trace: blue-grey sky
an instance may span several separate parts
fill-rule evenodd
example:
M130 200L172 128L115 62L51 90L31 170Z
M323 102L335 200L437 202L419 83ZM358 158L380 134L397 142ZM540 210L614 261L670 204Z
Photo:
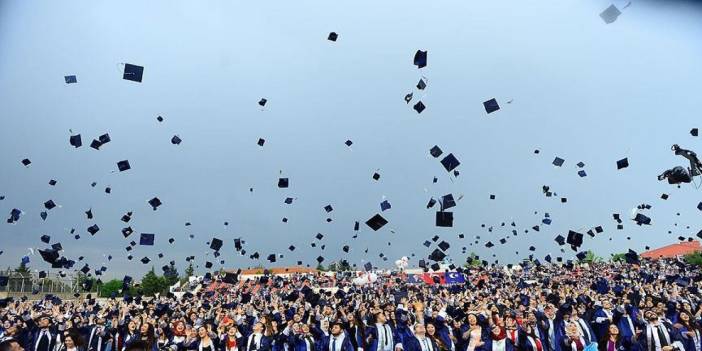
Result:
M662 169L686 164L669 150L673 142L702 152L702 143L688 131L700 125L699 106L702 77L702 8L693 2L635 0L614 23L606 25L598 14L612 3L604 0L378 1L329 2L307 1L0 1L0 147L0 215L0 266L16 266L30 248L47 247L38 238L44 234L63 244L67 258L83 255L92 268L108 265L107 278L136 275L175 259L182 273L186 256L194 255L202 273L205 260L226 260L225 268L265 264L269 253L285 254L275 265L293 264L298 260L313 264L320 253L329 261L344 258L359 265L368 260L384 268L403 255L425 256L431 251L420 244L434 234L451 243L450 257L463 263L462 246L484 257L510 263L528 255L528 246L535 245L535 256L559 255L554 236L602 225L606 231L595 238L586 237L583 249L595 249L600 255L673 243L679 235L694 236L702 223L697 206L702 194L690 184L679 189L655 180ZM434 227L435 209L425 209L428 199L450 193L463 198L454 209L454 228ZM427 151L435 144L460 159L460 177L451 177ZM653 226L639 227L629 220L630 209L641 203L652 204ZM384 198L393 206L382 214L390 223L375 233L362 223L379 211ZM157 234L155 247L137 246L129 262L124 248L142 232ZM145 66L142 84L123 80L121 62ZM233 238L243 237L247 254L261 252L259 263L233 252ZM124 240L120 216L132 210L135 234ZM417 49L428 50L428 66L420 71L411 62ZM221 258L214 259L206 242L215 237L225 240ZM90 140L108 131L113 140L98 151L89 148ZM523 230L540 223L545 211L551 214L553 224L524 235ZM503 109L487 116L481 102L495 97ZM3 223L13 207L26 212L16 225ZM569 200L564 204L540 193L543 184ZM70 130L83 136L83 147L75 149L68 144ZM48 199L59 204L43 222L39 214ZM116 162L128 158L133 169L115 174ZM430 80L423 94L413 88L422 74ZM428 109L419 115L410 108L419 96ZM488 249L483 244L508 236L507 244ZM47 268L37 254L30 259L33 270ZM615 161L628 156L631 167L617 171ZM616 231L615 212L625 217L625 230ZM164 204L153 212L147 201L157 195ZM77 74L78 84L65 85L63 75ZM277 188L278 177L289 177L289 189ZM550 165L556 155L567 160L561 169ZM315 249L309 246L318 232L326 236ZM577 176L579 160L586 164L587 178ZM96 222L102 230L92 237L85 230ZM407 106L402 97L415 90L415 101ZM362 222L358 238L352 239L355 220ZM325 39L331 30L340 34L337 43ZM178 147L169 142L175 133L184 140ZM264 110L256 104L262 96L269 100ZM330 224L323 206L333 205ZM519 236L511 236L511 221L516 222ZM91 208L95 218L87 221L84 211ZM153 260L147 266L138 261L146 255ZM27 168L19 162L26 157L33 163ZM292 205L282 203L287 196L296 198ZM346 243L352 248L347 255L340 250ZM377 170L382 176L377 182L370 177ZM658 199L663 192L671 194L668 201ZM82 236L74 241L69 228ZM496 227L491 234L481 224ZM480 244L469 245L477 234Z

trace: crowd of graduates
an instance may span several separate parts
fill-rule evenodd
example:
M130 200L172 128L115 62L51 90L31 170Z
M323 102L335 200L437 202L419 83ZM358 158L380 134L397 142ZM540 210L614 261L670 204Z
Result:
M198 292L176 296L169 294L148 298L137 296L120 296L107 299L83 298L69 301L47 296L43 300L9 299L3 301L0 316L2 322L0 351L285 351L626 351L702 351L701 335L702 299L699 294L702 274L698 268L675 260L657 260L636 263L596 263L588 265L524 265L518 269L502 267L474 267L463 270L467 281L463 284L409 284L401 272L379 273L377 281L360 285L354 283L352 275L338 277L329 288L328 279L314 274L299 274L286 277L268 276L226 284L214 277Z

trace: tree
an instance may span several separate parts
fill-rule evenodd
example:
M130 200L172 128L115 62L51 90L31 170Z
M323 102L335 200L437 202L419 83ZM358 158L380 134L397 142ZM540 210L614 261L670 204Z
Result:
M625 255L626 257L626 253L616 253L618 254L613 254L611 258L610 259L611 262L625 262L626 260Z
M686 263L693 265L702 266L702 252L698 251L684 256L684 259Z
M150 271L146 273L141 282L141 290L144 295L148 296L152 296L157 293L160 293L167 289L166 280L162 277L158 277L155 273L153 266Z
M337 265L338 272L339 271L351 271L352 267L351 266L347 260L341 260Z
M101 286L100 295L102 297L111 297L113 293L118 294L119 294L119 290L121 290L123 286L123 284L122 280L114 279L105 283Z
M602 258L596 255L593 251L589 250L585 252L586 254L585 258L581 260L579 258L579 263L588 263L588 264L601 262Z
M173 285L177 282L179 281L179 275L176 267L172 264L171 263L166 271L165 271L163 276L168 286L172 286Z
M322 271L326 271L327 269L320 263L319 262L316 268L317 270Z
M476 254L473 252L472 251L468 257L467 256L466 262L464 265L464 267L468 268L473 267L477 267L481 265L481 261L478 258L477 254Z
M190 262L188 266L185 270L185 278L188 278L194 275L194 268L192 262Z

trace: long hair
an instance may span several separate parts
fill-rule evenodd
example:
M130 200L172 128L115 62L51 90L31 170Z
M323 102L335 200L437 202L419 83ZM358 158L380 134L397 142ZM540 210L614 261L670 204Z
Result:
M148 322L143 323L147 326L147 330L145 334L146 335L140 335L142 341L143 341L147 344L148 348L147 350L152 350L154 345L156 342L154 326L150 323Z

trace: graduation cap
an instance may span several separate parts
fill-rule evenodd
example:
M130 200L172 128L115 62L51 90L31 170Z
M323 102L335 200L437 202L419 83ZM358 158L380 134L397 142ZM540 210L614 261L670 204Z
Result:
M53 200L49 200L44 203L44 207L49 210L50 210L56 207L56 205Z
M293 200L293 198L287 197L284 201L285 204L292 204Z
M141 66L130 64L125 64L124 68L123 79L126 80L137 82L142 82L142 79L144 68L145 67Z
M638 212L633 220L636 222L637 225L650 225L651 221L651 218L643 214L639 213Z
M92 235L95 235L100 229L98 225L97 224L95 224L91 226L86 230Z
M350 248L348 245L344 245L342 248L343 251L347 253L349 252Z
M318 256L316 260L317 262L321 264L324 260L324 257L320 256Z
M435 226L439 227L452 227L453 225L453 214L454 213L450 212L438 211L440 212L436 212Z
M424 90L427 86L427 85L424 79L420 79L416 86L417 89L420 90Z
M151 260L147 257L143 257L140 261L144 264L148 264Z
M452 194L448 194L441 197L441 206L442 210L445 210L454 207L456 204Z
M120 172L125 171L130 169L131 167L128 160L118 161L117 165Z
M219 251L223 244L222 240L217 238L213 238L211 241L210 245L210 249L214 250L215 251Z
M587 175L585 171L583 170L579 170L577 174L581 177L586 177Z
M126 214L121 217L121 221L128 223L131 219L132 212L127 212Z
M430 198L429 202L428 202L426 207L427 209L433 207L436 203L437 202L434 198Z
M59 258L59 255L58 250L56 250L52 248L53 249L38 250L43 260L48 263L52 263L56 262ZM25 264L28 263L27 261ZM24 258L23 261L24 263Z
M141 233L140 237L140 241L139 243L140 245L144 245L153 246L154 244L154 239L155 235L151 233Z
M427 51L417 50L417 51L414 56L414 65L415 65L420 69L426 66L427 64Z
M669 195L664 193L661 195L661 199L666 200L669 198Z
M351 140L347 140L345 143L346 146L350 147L353 143Z
M69 144L74 147L77 148L82 146L82 142L81 135L79 134L75 135L71 135L69 138Z
M133 229L130 227L126 227L121 230L122 234L125 238L132 234L133 233Z
M582 245L584 235L580 233L570 230L568 234L566 242L571 245L575 247L578 247Z
M638 264L639 262L639 255L634 251L630 249L629 249L627 253L624 256L625 259L627 263L632 264Z
M449 247L450 249L450 245L449 243L445 241L441 241L438 245L438 246L442 251L446 251Z
M19 220L22 213L19 209L13 208L10 213L10 217L8 218L7 223L13 223Z
M377 181L378 179L379 181L380 175L380 174L376 172L375 172L372 177L373 179Z
M158 207L162 205L162 203L158 197L155 197L148 201L149 205L151 205L154 211L156 211Z
M41 241L48 244L50 241L50 236L48 235L42 235L40 238Z
M158 117L156 118L158 122L163 122L164 118L163 117L159 115L160 116L156 116Z
M175 145L179 145L182 141L182 140L179 136L175 135L171 138L171 143Z
M621 15L621 11L613 4L608 7L602 12L599 15L606 24L610 24L616 21L619 15Z
M582 261L587 257L587 253L583 251L582 251L578 253L577 252L576 257L581 261Z
M555 158L552 163L554 166L561 167L563 164L565 160L559 157L555 157Z
M339 35L335 32L330 32L327 39L334 42L337 40L338 36Z
M76 75L66 75L68 76L64 76L65 83L68 84L72 84L77 83L77 79Z
M626 168L629 166L628 158L625 158L618 161L617 162L617 169L621 169Z
M450 153L440 161L441 163L448 172L450 172L460 165L460 163L455 156L451 153Z
M389 222L379 214L375 215L365 222L369 227L375 231L379 230L381 228Z
M499 240L500 244L505 244L507 242L506 238L502 238Z
M409 93L405 95L404 99L407 104L411 101L413 97L413 93Z
M698 128L693 128L690 130L690 134L695 137L699 136L698 135Z
M561 235L558 235L554 240L561 246L565 245L566 241L566 238Z
M263 146L265 142L265 139L259 138L258 142L256 143L260 146Z
M426 106L420 101L418 101L413 107L414 110L419 114L421 114L426 108Z
M485 247L490 248L491 248L495 245L490 241L488 241L485 245Z
M289 184L289 179L287 178L279 178L278 183L278 187L281 188L288 188Z
M326 205L324 208L324 210L328 213L332 212L333 211L333 207L330 205Z
M438 148L437 144L430 149L430 155L434 157L434 158L438 158L443 152L439 146Z
M61 243L55 243L51 245L52 249L59 251L63 250L62 249L62 247Z
M27 166L31 164L31 161L28 159L26 158L22 160L21 163L25 166Z
M371 271L373 267L372 268L372 263L370 262L366 262L364 265L364 269L367 271Z
M380 203L381 211L383 211L387 210L391 208L391 204L386 200Z
M495 98L493 98L484 102L483 103L485 109L488 114L499 110L500 108Z
M261 98L258 103L261 107L264 107L266 105L267 101L267 99L265 98Z

